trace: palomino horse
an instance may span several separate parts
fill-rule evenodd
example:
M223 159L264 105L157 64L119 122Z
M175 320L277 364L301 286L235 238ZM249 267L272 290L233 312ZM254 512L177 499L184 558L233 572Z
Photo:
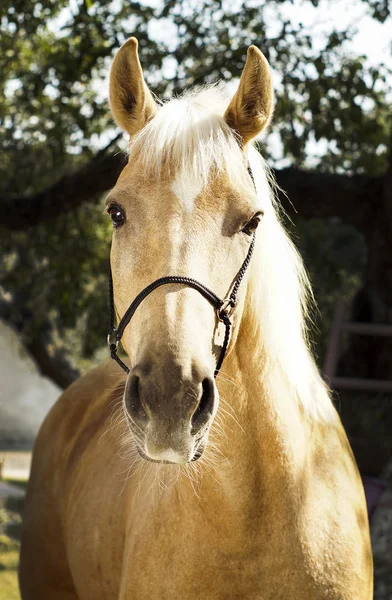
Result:
M251 45L238 90L229 103L218 87L200 89L158 107L144 82L135 39L131 39L120 48L111 69L110 96L112 113L117 123L131 135L128 163L105 203L114 225L111 258L115 310L120 320L135 297L154 280L171 275L192 278L223 299L229 296L254 238L256 245L233 306L227 301L223 306L233 325L223 369L214 377L225 334L222 316L198 290L176 282L155 288L138 307L121 336L130 371L127 377L114 360L97 367L68 388L47 417L36 442L27 496L19 578L23 600L197 600L240 599L253 600L370 600L372 596L372 562L364 492L346 435L307 346L305 322L308 286L302 263L282 227L265 164L249 142L269 123L274 103L268 63L258 49ZM119 418L110 418L115 406L120 406Z

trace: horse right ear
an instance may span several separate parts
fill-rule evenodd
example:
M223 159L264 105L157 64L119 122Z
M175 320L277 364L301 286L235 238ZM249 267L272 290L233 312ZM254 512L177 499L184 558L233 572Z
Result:
M144 80L141 66L138 55L138 43L136 38L132 37L123 44L117 53L112 64L110 75L110 89L109 94L111 111L114 119L118 125L132 136L139 132L155 115L157 111L157 106Z

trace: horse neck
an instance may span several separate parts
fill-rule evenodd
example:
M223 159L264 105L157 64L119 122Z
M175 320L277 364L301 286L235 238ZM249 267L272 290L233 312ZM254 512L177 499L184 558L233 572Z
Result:
M255 334L253 315L245 311L235 345L223 366L218 382L221 399L220 412L217 417L218 423L216 435L212 432L211 439L212 445L216 447L216 459L215 476L230 487L234 486L241 489L252 484L257 486L260 479L265 483L270 476L276 479L277 475L288 484L295 479L303 465L310 423L304 416L298 401L278 366L271 364L264 352L262 342Z

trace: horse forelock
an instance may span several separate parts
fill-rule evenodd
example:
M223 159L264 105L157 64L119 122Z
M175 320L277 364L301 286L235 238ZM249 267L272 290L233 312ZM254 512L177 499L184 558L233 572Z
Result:
M156 177L170 177L180 174L186 179L198 180L207 185L212 173L225 173L238 184L248 185L243 155L236 135L224 119L223 115L228 102L223 86L210 86L186 92L182 96L163 103L154 118L131 140L129 148L129 161L137 156L141 163L146 174Z

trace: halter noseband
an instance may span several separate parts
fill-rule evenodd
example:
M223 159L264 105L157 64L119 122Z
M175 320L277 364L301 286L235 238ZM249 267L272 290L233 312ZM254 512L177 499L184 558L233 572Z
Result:
M142 301L156 289L164 285L173 284L188 286L198 291L215 309L219 320L225 324L225 334L223 344L214 374L215 379L217 377L224 359L229 343L232 324L230 317L233 310L236 305L238 291L242 280L249 265L254 248L255 242L255 233L253 233L252 240L249 247L247 255L238 273L229 296L222 300L213 292L205 286L197 281L191 278L180 276L168 276L157 279L142 290L136 297L130 305L116 328L115 325L115 312L112 273L109 265L109 305L110 315L109 330L107 341L111 358L116 361L123 370L128 374L130 370L127 366L119 357L117 353L119 343L123 337L124 331ZM249 166L248 171L254 185L254 181L253 174Z

